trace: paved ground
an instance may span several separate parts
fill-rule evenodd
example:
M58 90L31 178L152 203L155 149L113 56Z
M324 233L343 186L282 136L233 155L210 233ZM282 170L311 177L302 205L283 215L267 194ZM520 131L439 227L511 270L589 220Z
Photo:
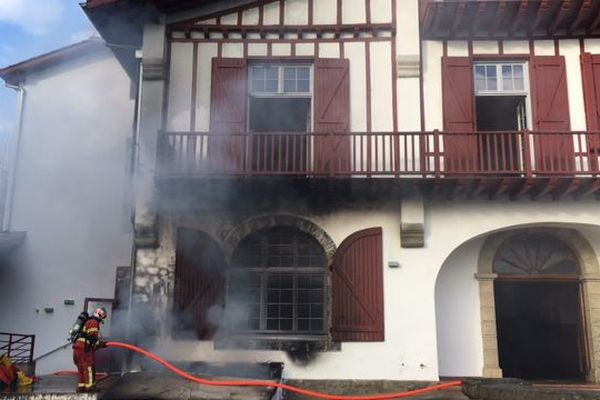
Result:
M274 392L268 388L224 388L199 385L185 380L168 372L155 371L139 373L128 373L121 377L112 376L100 381L98 385L98 391L93 394L76 394L76 376L43 376L33 387L13 392L5 391L0 391L0 400L141 400L152 399L165 400L170 399L203 400L270 400ZM544 391L550 390L554 392L566 392L575 397L568 396L565 398L577 398L577 393L585 392L590 393L598 392L598 396L591 395L595 399L600 399L600 385L548 383L531 385ZM468 400L459 387L446 390L434 392L411 398L417 400ZM387 387L367 390L368 394L387 393L397 391ZM367 394L363 389L355 391L351 389L344 392L349 395L359 395ZM304 397L287 395L287 399L305 399ZM275 400L281 400L281 396L275 396Z

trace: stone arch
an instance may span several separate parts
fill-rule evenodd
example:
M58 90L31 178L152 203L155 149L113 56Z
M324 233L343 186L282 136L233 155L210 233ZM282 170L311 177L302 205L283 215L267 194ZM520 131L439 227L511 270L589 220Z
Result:
M592 247L582 234L575 229L569 228L560 228L554 227L550 228L538 227L520 228L516 227L513 229L506 230L490 235L483 245L480 254L478 265L478 274L493 274L493 259L498 249L503 242L510 237L518 233L543 233L555 237L570 247L577 257L581 270L581 276L600 274L600 264L596 255Z
M591 294L600 293L600 265L598 257L587 239L576 229L566 227L534 226L532 227L513 227L491 234L485 241L481 249L478 261L476 278L479 282L481 321L483 348L483 377L503 377L499 364L495 302L494 281L498 275L493 272L493 262L497 251L504 241L513 235L521 233L541 233L552 236L560 240L571 249L577 258L580 269L580 277L583 287L585 327L588 339L589 350L588 354L590 369L587 377L589 381L600 382L600 314L591 311L600 309L600 299Z
M252 233L263 229L281 226L293 227L313 237L322 247L325 253L328 267L333 262L333 258L336 250L336 245L327 233L320 227L314 223L308 220L290 215L269 215L250 218L238 225L227 234L224 240L224 251L226 259L230 263L234 250L245 237Z

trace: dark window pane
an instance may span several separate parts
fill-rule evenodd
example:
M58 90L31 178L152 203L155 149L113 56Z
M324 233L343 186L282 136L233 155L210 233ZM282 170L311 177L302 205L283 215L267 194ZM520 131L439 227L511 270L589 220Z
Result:
M316 317L323 317L323 309L322 305L315 305L311 306L311 317L315 318Z
M305 275L302 275L298 276L298 288L310 288L310 276Z
M251 78L254 79L264 79L264 69L259 67L252 67L251 70Z
M324 294L323 290L312 290L311 293L311 302L316 303L323 303L324 299Z
M267 301L270 303L275 303L279 301L279 291L273 290L269 290L268 293L267 297Z
M293 276L291 275L283 275L281 281L281 287L284 288L293 288Z
M265 92L272 93L273 93L277 92L278 88L278 81L276 80L267 80L265 84Z
M280 301L283 303L292 303L293 301L293 291L291 290L283 290L281 293Z
M288 318L292 318L293 316L292 305L282 305L280 308L280 316L283 317Z
M296 91L296 81L290 80L285 80L284 83L284 92L289 93L297 92Z
M284 319L280 321L280 329L283 330L292 330L293 328L293 320L291 319Z
M323 330L323 320L321 319L317 319L315 320L311 320L311 331L316 332L324 331Z
M299 80L297 83L297 92L302 93L308 93L310 90L310 85L308 80Z
M297 69L297 78L300 79L304 79L308 80L310 77L310 71L309 67L300 67L298 68Z
M263 80L252 80L252 87L251 91L257 93L264 92L265 90L265 81Z
M279 317L279 306L277 305L271 305L267 306L267 317L270 318L275 318Z
M310 301L310 291L308 290L298 290L298 302L301 303L309 303Z
M298 317L303 318L310 317L310 309L309 305L303 304L305 305L302 304L298 305Z
M286 67L288 68L284 68L284 79L287 80L295 80L296 78L296 69L291 67Z
M312 275L311 278L311 282L312 288L321 288L323 285L323 276L321 275Z
M305 319L299 319L297 325L298 323L298 330L303 331L308 331L310 328L309 320Z
M512 67L509 65L503 65L502 68L502 73L503 79L512 79Z
M279 326L278 322L280 321L276 319L268 319L267 322L267 330L278 330Z
M266 73L266 79L278 81L278 68L276 67L268 67L265 69Z

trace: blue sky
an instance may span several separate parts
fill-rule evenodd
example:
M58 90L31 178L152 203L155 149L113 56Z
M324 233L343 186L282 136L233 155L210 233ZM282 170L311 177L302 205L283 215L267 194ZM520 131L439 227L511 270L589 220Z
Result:
M85 39L94 33L94 28L84 14L79 5L80 0L0 0L0 68L8 66ZM4 87L3 82L0 78L0 135L10 133L14 128L16 113L16 96L14 91Z

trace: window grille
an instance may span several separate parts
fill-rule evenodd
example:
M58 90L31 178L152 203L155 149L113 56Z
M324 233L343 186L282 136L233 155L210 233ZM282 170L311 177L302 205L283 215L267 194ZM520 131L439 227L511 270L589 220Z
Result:
M321 334L326 330L325 321L326 299L325 292L326 284L325 255L320 245L310 236L295 229L282 227L264 230L251 235L242 242L234 252L228 282L227 308L240 308L239 303L245 311L236 316L239 320L234 322L236 330L264 333L307 334Z

